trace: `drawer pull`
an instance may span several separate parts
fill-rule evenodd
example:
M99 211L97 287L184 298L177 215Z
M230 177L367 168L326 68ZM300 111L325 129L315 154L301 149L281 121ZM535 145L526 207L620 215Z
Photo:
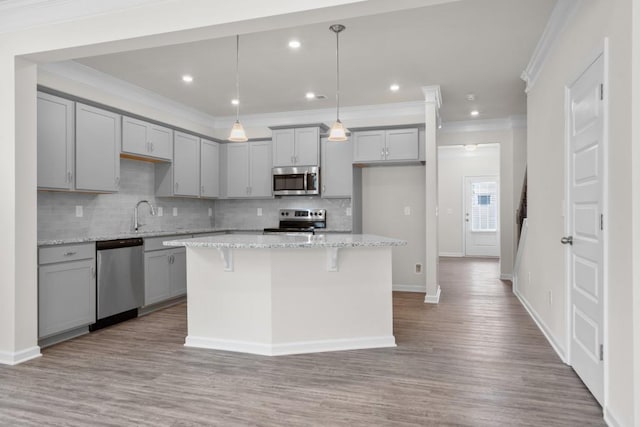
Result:
M71 256L76 254L78 252L76 251L67 251L69 252L65 252L64 255L65 256Z

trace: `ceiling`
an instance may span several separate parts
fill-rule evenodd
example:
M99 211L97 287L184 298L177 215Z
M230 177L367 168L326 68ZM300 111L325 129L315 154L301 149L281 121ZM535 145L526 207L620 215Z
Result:
M443 101L441 112L443 122L470 120L470 110L477 109L481 113L476 119L492 119L527 113L524 85L520 78L544 29L556 0L465 0L457 2L396 12L265 32L242 34L240 40L241 114L253 114L335 107L335 35L328 30L329 24L342 23L347 27L340 37L341 77L341 106L358 106L423 100L422 86L441 85ZM235 36L226 38L77 59L80 63L157 93L178 102L215 116L233 116L235 107L230 102L235 96ZM308 101L304 95L309 91L328 96L326 100ZM303 44L298 50L288 48L288 41L295 38ZM191 74L195 80L187 85L180 79L183 74ZM401 86L395 94L388 89L393 82ZM474 93L477 99L471 102L466 99L467 93Z

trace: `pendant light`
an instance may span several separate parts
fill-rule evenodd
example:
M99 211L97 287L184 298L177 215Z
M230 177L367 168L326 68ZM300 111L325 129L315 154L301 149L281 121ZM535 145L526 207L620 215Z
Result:
M330 30L336 34L336 84L336 103L337 107L336 122L332 125L328 139L330 141L337 141L339 142L348 140L346 133L347 131L340 120L339 116L340 100L340 89L339 66L339 33L345 30L345 26L340 24L335 24L330 26Z
M242 125L239 121L239 106L240 102L239 77L239 34L236 37L236 101L237 99L236 108L236 120L231 130L228 140L232 142L244 142L248 140L246 134Z

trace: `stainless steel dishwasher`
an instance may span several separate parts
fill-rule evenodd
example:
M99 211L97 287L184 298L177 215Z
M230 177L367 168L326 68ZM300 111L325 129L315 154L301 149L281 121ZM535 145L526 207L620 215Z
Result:
M144 271L143 240L140 238L96 241L97 261L97 312L97 321L89 330L94 330L136 317L138 314L137 309L144 304Z

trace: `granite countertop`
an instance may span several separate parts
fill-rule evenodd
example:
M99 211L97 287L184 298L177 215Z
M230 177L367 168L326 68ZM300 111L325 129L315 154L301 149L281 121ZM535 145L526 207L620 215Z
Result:
M166 241L164 246L184 246L189 247L255 249L290 248L338 248L371 247L403 246L407 244L406 241L373 235L365 234L345 234L329 233L306 236L292 235L239 235L227 234L223 235Z
M142 231L137 233L133 232L125 232L106 235L81 236L53 239L46 239L38 240L37 246L45 246L65 244L85 243L98 241L133 238L145 238L167 236L173 236L187 234L218 233L244 233L261 234L263 229L243 229L221 228L201 228L199 229L158 230ZM350 234L351 230L330 230L325 233L336 234Z

